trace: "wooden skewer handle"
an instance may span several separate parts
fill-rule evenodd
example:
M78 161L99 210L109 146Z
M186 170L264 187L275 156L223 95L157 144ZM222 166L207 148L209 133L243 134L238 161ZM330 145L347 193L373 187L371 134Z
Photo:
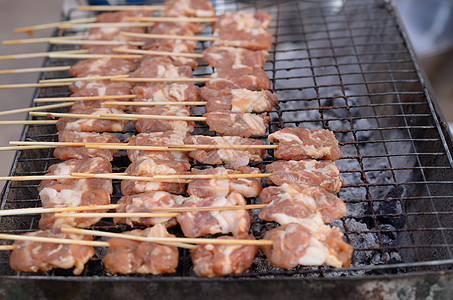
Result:
M132 99L136 97L136 95L132 94L130 95L112 95L98 96L76 97L67 97L45 98L35 98L34 101L35 103L46 102L54 102L73 101L91 101L91 100L95 101L99 100L122 99Z
M133 37L137 37L153 39L171 39L182 40L203 41L215 41L217 37L196 36L175 35L156 34L142 33L122 32L119 34L126 36Z
M197 244L212 244L245 245L271 245L274 243L269 240L255 240L233 239L220 239L198 238L171 238L145 237L135 236L124 234L116 234L105 232L72 228L61 228L61 231L69 233L89 235L99 236L114 237L118 237L137 240L147 242L165 243L172 242L190 243Z
M108 28L129 27L149 27L153 25L155 23L147 22L127 22L109 23L105 22L107 23L100 23L78 24L62 24L58 26L58 28L63 29L76 29L95 28Z
M34 214L49 213L53 213L73 211L101 210L115 209L120 206L117 204L113 204L109 205L97 205L85 206L71 207L49 208L38 207L34 208L13 209L7 210L0 210L0 216L23 215Z
M62 66L60 67L52 67L32 68L14 69L4 70L0 70L0 74L4 74L23 73L42 72L61 71L66 71L70 69L72 67L68 66Z
M129 5L125 6L117 5L118 6L110 5L100 5L98 6L94 5L92 6L79 6L78 5L77 10L91 11L115 11L136 10L145 10L149 11L164 10L166 6L159 6L137 5Z
M126 78L114 78L110 79L111 81L132 82L206 82L212 80L212 78L136 78L128 77Z
M121 106L125 105L130 106L158 106L165 105L180 106L178 105L185 106L203 106L207 104L207 102L203 102L201 101L197 102L193 101L179 102L130 102L126 103L121 101L108 101L103 103L104 106Z
M132 21L151 22L216 22L218 18L214 17L126 17L125 20L128 21Z
M68 36L52 37L40 38L26 39L10 40L6 40L1 43L4 45L10 45L25 44L49 42L52 40L71 40L84 39L87 37L85 36L78 35L76 36Z
M109 246L108 242L93 241L81 240L76 240L56 238L52 238L33 236L14 235L8 234L0 234L0 239L15 240L29 241L40 242L52 243L63 244L73 244L89 246L96 246L107 247Z
M39 83L52 83L67 82L86 81L108 80L115 78L126 78L130 75L125 74L127 75L120 75L100 76L81 77L77 77L54 79L40 80Z

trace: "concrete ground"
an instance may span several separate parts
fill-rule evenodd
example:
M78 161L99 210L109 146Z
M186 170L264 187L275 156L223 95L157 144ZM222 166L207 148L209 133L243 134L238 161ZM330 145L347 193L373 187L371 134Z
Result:
M28 37L23 33L13 33L13 28L59 21L62 2L62 0L41 0L37 1L23 0L0 0L0 40L23 39ZM29 107L34 90L30 88L24 89L0 89L0 111L18 108ZM47 48L47 44L27 44L23 45L0 45L0 56L4 55L37 52L44 52ZM29 59L0 60L0 70L17 68L40 67L42 64L42 58L27 58ZM0 146L7 146L10 140L17 140L20 136L22 129L22 125L0 125ZM38 73L25 73L21 74L0 75L0 84L17 83L29 83L36 82L38 77ZM12 151L0 152L0 176L4 176L8 175L14 155ZM22 120L26 118L26 114L13 114L15 115L0 116L0 120ZM51 34L51 30L36 31L33 37L45 37ZM4 183L0 182L0 189Z

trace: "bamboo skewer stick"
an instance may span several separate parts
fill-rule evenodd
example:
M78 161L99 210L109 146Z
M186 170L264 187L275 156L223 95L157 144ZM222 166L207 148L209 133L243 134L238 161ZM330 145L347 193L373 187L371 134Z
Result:
M130 82L206 82L212 80L212 78L195 78L191 77L179 78L136 78L128 77L126 78L112 78L111 81Z
M173 148L169 149L168 147L162 146L133 146L123 143L97 143L75 142L44 142L22 141L10 141L10 145L28 145L37 147L42 146L56 147L60 146L81 147L85 147L91 149L115 149L122 150L120 149L128 150L126 149L139 150L147 150L152 151L150 150L161 151L192 151L196 149L186 148L181 149L177 148Z
M78 39L71 40L67 40L53 39L48 42L51 44L60 44L81 45L126 45L139 46L143 46L145 42L123 41L117 41L111 40L113 41L105 40L76 40Z
M99 76L77 77L54 79L40 80L39 83L52 83L67 82L86 81L106 80L108 80L116 78L126 78L130 75L126 74L124 75L119 75Z
M186 117L182 116L173 116L151 115L129 114L100 114L101 117L106 117L106 118L110 117L115 118L129 118L129 120L148 119L170 120L187 121L206 121L206 117L194 117L190 116Z
M102 210L115 209L119 207L119 204L111 204L109 205L99 205L83 206L71 207L45 208L41 207L29 208L16 209L4 210L0 210L0 216L24 215L32 214L53 213L81 211Z
M0 125L54 125L59 121L55 120L16 120L12 121L0 121Z
M4 45L13 45L22 44L41 43L46 43L51 41L52 40L56 41L57 40L77 40L84 39L87 37L83 35L79 35L77 36L69 36L49 37L44 38L24 39L10 40L6 40L1 43Z
M23 73L42 72L61 71L66 71L70 69L72 67L68 66L59 66L55 67L48 67L32 68L14 69L0 70L0 74L4 74Z
M151 146L142 146L130 145L123 143L96 143L74 142L44 142L22 141L10 141L9 144L18 146L16 145L37 146L35 147L42 146L54 147L61 146L84 147L91 149L111 149L126 150L169 151L194 151L200 149L236 149L240 150L242 149L246 150L251 149L277 149L279 145L186 145Z
M93 58L97 59L104 58L113 58L132 59L139 59L143 56L141 55L137 55L115 54L79 54L61 53L51 52L51 53L47 55L51 58L78 59L88 59Z
M189 148L194 149L192 148L199 149L277 149L279 145L193 145L189 144L181 145L174 144L176 145L169 145L166 147L171 148L175 147L182 148Z
M43 149L48 149L55 148L55 146L7 146L5 147L0 147L0 151L17 151L26 150Z
M10 141L9 143L12 145L24 145L45 146L65 146L82 147L92 145L102 145L111 144L109 143L98 143L78 142L45 142L25 141ZM114 146L119 146L124 145L124 143L110 143Z
M160 218L175 217L180 214L178 213L120 213L114 212L116 213L75 213L77 214L71 213L57 213L56 212L55 217L60 218L70 217L75 218L91 218L95 217L108 218L121 217L119 218L126 217L153 218Z
M0 116L5 115L13 114L17 113L28 112L43 109L52 109L57 108L66 107L70 106L74 104L74 102L68 102L66 103L56 104L33 107L18 109L9 110L5 111L0 111Z
M71 179L78 178L71 175L46 175L48 176L42 175L34 175L30 176L8 176L0 177L0 180L18 181L37 180L50 180L67 179Z
M143 50L139 49L127 49L113 48L113 51L121 53L126 53L147 54L152 55L169 56L180 57L199 58L203 58L204 56L203 54L191 53L174 52L164 51Z
M147 177L143 176L144 181L150 181L169 180L174 179L181 180L188 179L186 180L203 179L226 179L249 178L264 178L268 177L273 173L255 173L251 174L201 174L193 175L195 174L179 175L155 175L151 177ZM116 178L117 173L103 173L99 174L87 173L71 173L71 176L83 178ZM118 175L122 177L128 176L129 177L134 177L134 181L138 176Z
M82 218L87 217L91 214L93 215L91 217L99 216L99 213L83 213L80 212L86 211L107 210L120 208L121 204L111 204L107 205L99 205L81 206L69 207L47 208L40 207L4 210L0 210L0 216L27 215L31 214L54 213L56 217L78 217ZM160 212L174 213L204 211L216 211L260 209L265 207L269 204L251 204L247 205L221 206L182 207L162 207L150 208L149 212L154 214ZM137 213L121 213L126 217L131 217L136 216ZM143 215L149 213L141 213L140 217L157 217L160 215ZM113 217L117 216L116 213L108 213L107 217ZM67 214L67 212L78 212L76 216L74 213Z
M0 85L0 89L19 88L36 88L55 87L59 87L68 86L72 84L70 83L66 83L62 82L64 83L32 83L14 84L10 84Z
M218 18L214 17L126 17L125 20L128 21L153 22L216 22Z
M269 177L272 173L255 173L251 174L200 174L196 175L192 174L182 175L157 175L153 176L153 178L160 179L171 179L175 178L184 179L188 179L192 180L197 179L228 179L249 178L265 178Z
M120 204L111 204L107 205L99 205L81 206L69 207L47 208L40 207L4 210L0 210L0 216L24 215L48 213L55 213L55 217L88 217L88 214L93 214L92 216L96 217L100 213L79 213L83 211L108 210L112 209L116 209L120 207ZM215 211L260 209L265 207L269 204L251 204L247 205L221 206L182 207L162 207L150 208L149 212L154 214L159 212L176 213L202 211ZM122 213L126 217L136 216L134 212L127 215L130 213ZM157 217L160 215L144 215L139 217ZM71 214L67 214L67 212L78 212L77 215ZM115 213L110 213L107 217L116 216ZM146 213L139 213L142 214L148 214Z
M14 245L1 245L0 247L0 251L7 250L13 250L17 247Z
M203 106L207 104L207 102L200 101L198 102L193 101L179 102L128 102L125 104L125 102L117 101L108 101L103 103L104 106L121 106L125 105L129 106L154 106L167 105L176 106L180 105L185 106Z
M26 58L47 57L51 57L51 55L56 54L67 54L65 55L74 54L82 54L90 52L87 50L81 49L83 50L79 50L59 51L49 52L29 53L22 54L8 55L0 56L0 60L19 59Z
M117 173L95 174L73 173L70 175L43 175L21 176L8 176L0 177L0 180L20 181L39 180L47 180L70 179L93 178L115 179L126 180L157 182L183 183L188 183L190 180L175 178L160 178L140 176L121 175L125 173Z
M93 119L98 119L121 120L128 120L133 121L137 120L141 118L146 119L174 120L191 121L204 121L207 119L204 117L191 117L173 116L151 115L127 114L101 114L100 116L88 114L81 114L63 113L41 112L30 112L30 115L35 116L60 117L80 118Z
M127 150L135 150L156 151L194 151L197 149L191 148L170 148L163 146L139 146L123 144L121 145L116 145L104 144L100 145L90 144L89 145L85 145L85 148L90 149L106 149Z
M150 237L145 237L135 236L124 234L117 234L113 233L90 230L79 229L73 228L61 228L62 232L78 234L99 236L112 237L125 238L132 239L140 241L161 243L162 242L166 243L171 242L178 242L196 244L209 244L224 245L222 244L231 245L271 245L274 243L269 240L255 240L233 239L220 239L198 238L190 238Z
M117 120L135 120L138 118L124 118L110 117L106 117L88 114L82 114L62 113L41 112L30 112L31 117L32 116L36 116L55 117L59 117L57 118L66 117L73 118L94 119L98 119Z
M33 236L16 235L8 234L0 234L0 239L13 240L29 241L40 242L52 243L63 244L71 244L89 246L93 246L108 247L110 243L106 242L96 241L80 240L76 240L57 238L53 238Z
M97 236L102 236L112 238L120 238L133 240L137 241L148 242L153 242L172 246L176 246L182 248L190 249L194 249L195 247L194 245L188 244L183 241L181 242L175 241L177 242L166 240L157 241L151 240L147 240L150 238L138 236L121 233L115 233L96 231L92 231L95 232ZM73 228L79 233L77 234L89 235L90 230L78 229ZM72 230L65 231L64 232L62 227L62 232L73 233L75 233L70 231Z
M140 181L155 182L159 182L180 183L189 183L190 181L185 179L173 178L159 178L142 176L120 175L113 173L97 174L75 173L71 173L71 176L73 176L73 178L99 178L108 179L131 180Z
M246 205L224 206L195 207L183 207L161 208L150 208L151 212L129 213L125 212L97 213L79 213L75 214L71 213L56 213L55 217L59 218L66 217L81 218L104 217L108 218L121 217L136 217L140 218L163 217L173 217L178 215L179 213L184 212L209 211L220 211L239 210L260 209L269 205L267 204L254 204L252 205ZM164 212L173 212L166 215L162 213L157 213L161 211Z
M89 101L94 100L125 99L131 99L136 98L136 95L132 94L130 95L113 95L109 96L109 95L101 96L97 96L75 97L67 97L45 98L35 98L34 101L35 103L50 102L60 102L71 101L69 102L76 101ZM128 105L130 104L129 102Z
M149 11L164 10L166 6L160 6L138 5L131 5L123 6L119 5L115 6L113 5L109 6L103 5L94 5L92 6L79 6L78 5L77 10L90 11L116 11L137 10L145 10Z
M15 33L25 32L28 33L32 33L37 30L53 28L66 24L75 24L84 23L95 22L97 18L86 18L82 19L79 19L61 22L57 22L45 24L29 26L20 28L16 28L12 31Z
M97 28L111 28L132 27L150 27L154 25L154 23L148 22L116 22L110 23L104 22L102 23L97 23L75 24L62 24L58 26L56 26L60 29L78 29Z
M174 35L157 34L141 33L123 32L119 33L124 36L133 37L149 38L158 39L173 39L182 40L203 41L214 41L218 38L214 37L200 36L194 36Z

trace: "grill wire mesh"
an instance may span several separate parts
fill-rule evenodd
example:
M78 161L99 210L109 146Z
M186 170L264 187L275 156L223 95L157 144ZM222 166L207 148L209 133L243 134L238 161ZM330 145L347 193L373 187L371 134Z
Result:
M264 68L271 80L272 91L278 94L279 104L270 113L269 134L285 127L325 128L334 131L344 155L337 163L345 183L338 195L347 204L347 215L332 224L343 229L346 241L354 247L353 263L350 268L336 269L328 267L300 267L287 271L273 268L260 251L248 273L226 277L255 278L281 276L307 277L360 276L451 269L453 249L451 191L453 180L450 136L444 135L439 120L392 6L384 1L281 1L213 1L218 14L228 10L266 10L273 18L271 29L274 43ZM2 195L2 209L37 207L41 206L37 190L38 181L7 182ZM43 175L49 166L60 161L53 157L53 149L21 151L17 154L10 175ZM1 217L0 228L2 233L20 234L37 229L39 215ZM32 141L58 141L55 125L25 126L22 139ZM71 276L71 271L60 270L34 274L12 271L8 265L9 252L3 251L0 255L0 274L20 277L53 276ZM88 263L82 276L112 276L104 272L101 261L107 249L97 249L95 258ZM177 273L158 276L163 277L193 276L188 250L181 250ZM66 87L37 89L35 97L62 97L71 95ZM254 216L252 231L257 238L261 238L265 231L277 225L258 220L256 211L251 211ZM126 226L114 225L110 219L104 219L92 228L117 232L131 229ZM115 172L123 172L129 163L124 151L112 162ZM44 66L73 65L77 60L63 59L46 59ZM213 70L202 63L194 72L196 77L208 76ZM69 77L68 72L51 72L42 74L41 79ZM114 181L113 204L121 197L119 181ZM199 122L193 134L208 134L206 125ZM68 45L51 45L49 51L76 49ZM136 133L132 127L117 135L122 139ZM274 160L272 151L268 151L263 167ZM196 53L208 47L209 43L199 43ZM204 108L194 108L193 115L202 115ZM81 34L79 32L65 31L65 35ZM140 277L157 278L149 275L134 275ZM204 34L211 34L209 25ZM71 18L72 10L66 18Z

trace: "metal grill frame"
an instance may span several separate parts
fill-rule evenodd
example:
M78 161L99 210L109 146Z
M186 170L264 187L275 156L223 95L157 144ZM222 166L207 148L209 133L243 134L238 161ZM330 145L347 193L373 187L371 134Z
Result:
M335 224L341 226L348 242L354 236L373 234L377 236L378 247L355 247L355 252L369 252L383 256L384 264L355 265L349 268L336 269L325 267L299 267L294 270L258 271L211 280L194 277L185 266L181 276L121 276L107 277L94 275L88 278L72 277L69 272L54 271L44 274L15 274L0 275L0 281L20 280L19 285L24 281L43 282L61 281L77 283L82 291L81 284L92 280L105 286L120 283L166 286L202 287L211 284L233 283L235 288L254 281L253 295L264 294L266 282L275 287L285 285L296 289L317 289L310 283L320 281L344 285L343 275L356 282L382 282L389 278L420 284L429 278L445 283L452 280L450 270L453 263L452 238L447 235L453 230L453 223L447 219L453 214L446 204L452 198L447 188L453 181L452 138L415 58L414 52L394 7L387 2L378 0L365 3L358 0L344 1L342 9L327 1L250 1L245 3L228 1L215 1L218 13L224 10L238 10L244 7L259 10L270 10L273 20L270 30L274 33L274 42L265 69L271 79L272 91L279 95L279 107L271 112L270 133L287 126L311 127L333 129L346 155L338 162L345 184L339 195L346 203L349 211L354 204L368 207L363 214L347 216ZM35 150L37 155L20 152L16 153L10 175L41 175L51 164L59 162L52 155L52 150ZM39 197L17 200L11 199L18 189L36 189L37 184L8 182L3 189L1 209L39 205ZM20 140L57 140L55 130L50 126L25 126ZM20 233L36 228L38 216L22 218L20 229L6 224L5 217L0 220L1 232ZM70 95L66 88L36 89L34 98ZM393 201L399 205L401 211L388 213L376 212L375 205ZM405 224L402 228L386 229L381 227L383 219L402 218ZM348 220L366 220L371 230L349 230ZM394 262L387 254L393 249L407 257L414 257L413 261ZM345 199L342 190L365 190L365 197ZM385 237L392 234L404 237L407 243L386 245ZM374 182L369 179L377 172L389 173L390 181ZM203 64L194 74L199 77L209 75L213 70ZM318 117L307 119L293 119L292 114L302 113L313 114L318 113ZM45 59L44 66L63 65L69 61ZM42 73L40 79L60 77L62 72ZM4 273L7 254L0 253L0 271ZM357 168L342 169L343 162L351 161ZM29 163L41 166L25 172L23 166ZM373 163L383 158L386 167L372 167ZM49 51L73 48L66 46L49 46ZM359 126L364 119L375 125L370 128ZM362 140L361 135L374 134L373 140ZM337 129L335 124L348 124L349 129ZM279 49L284 44L295 44L295 48ZM380 194L381 190L393 193L391 198ZM298 87L290 85L294 80L303 81ZM370 44L365 41L372 37L380 41ZM205 132L206 126L200 125L195 131ZM188 260L187 251L183 249L182 260ZM375 32L371 34L357 34L359 30ZM296 54L295 58L284 58L283 54ZM370 153L366 146L382 150ZM437 243L429 243L429 235L433 235ZM401 144L404 151L400 153L395 150ZM403 160L415 164L404 167ZM368 25L355 27L358 21ZM387 41L397 33L396 41ZM264 163L273 161L269 155ZM112 230L112 225L100 226ZM380 86L387 87L386 91L380 91ZM293 21L299 25L298 29L293 26ZM341 93L332 94L331 89ZM368 80L369 76L379 80Z

